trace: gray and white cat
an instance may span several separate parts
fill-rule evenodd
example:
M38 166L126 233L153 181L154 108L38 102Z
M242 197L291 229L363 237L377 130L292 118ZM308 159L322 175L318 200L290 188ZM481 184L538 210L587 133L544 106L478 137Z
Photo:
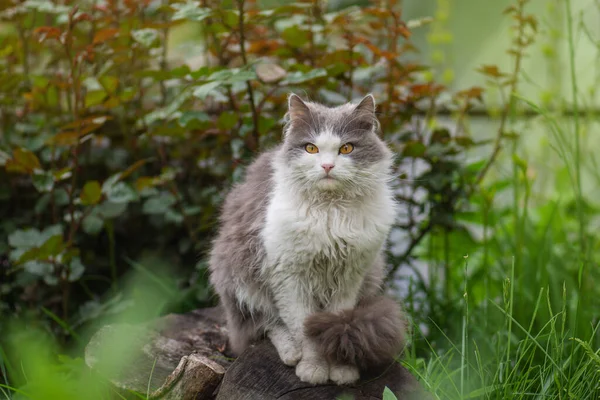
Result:
M375 99L369 94L358 105L348 104L333 108L301 100L296 94L289 97L289 110L282 144L258 157L247 170L245 180L229 193L222 210L220 231L213 245L210 261L211 280L226 312L231 350L238 355L254 340L266 335L274 344L283 363L296 367L296 374L302 381L318 384L331 380L339 385L351 383L359 379L359 369L389 362L402 348L404 337L404 321L399 304L381 295L384 269L383 247L395 218L396 206L390 184L393 155L377 134L379 125L375 115Z

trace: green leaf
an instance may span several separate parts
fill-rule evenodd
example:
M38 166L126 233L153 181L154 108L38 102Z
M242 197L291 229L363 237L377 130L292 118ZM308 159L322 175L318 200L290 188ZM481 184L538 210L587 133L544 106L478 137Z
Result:
M102 195L101 187L98 181L87 181L80 195L81 204L85 205L94 205L98 203L101 199Z
M171 20L175 21L179 20L202 21L213 14L210 8L206 8L200 7L200 2L196 1L189 1L184 4L175 3L170 6L176 10L171 19Z
M4 166L5 165L7 161L11 159L11 156L7 153L1 150L0 151L0 166Z
M152 46L157 40L159 36L158 30L150 28L143 28L145 29L132 30L131 34L134 40L139 43L143 46L148 48Z
M42 193L49 192L53 189L54 185L54 178L52 172L43 171L41 172L35 172L32 177L32 182L34 186L38 191Z
M165 214L165 220L172 222L176 224L180 224L183 222L184 218L182 214L178 212L171 209L168 209Z
M445 128L441 128L439 129L435 129L432 134L431 139L431 143L437 143L435 142L443 143L447 143L450 139L451 138L449 130Z
M280 83L283 85L297 84L306 82L327 76L326 70L322 68L317 68L305 73L299 71L288 73L287 77Z
M527 162L521 158L516 154L513 154L512 157L513 161L517 167L521 170L521 171L525 176L527 169Z
M138 200L138 196L135 190L128 185L124 182L118 182L110 188L110 189L107 193L107 197L111 202L116 203L127 203Z
M17 261L17 264L23 264L32 261L41 261L48 260L49 258L58 256L64 249L65 247L62 234L58 234L50 237L39 247L36 247L28 250L21 254Z
M198 126L202 126L203 123L207 123L211 121L210 117L205 112L197 111L186 111L180 116L178 120L178 124L182 127L188 128L189 129L193 129Z
M170 193L161 193L159 196L148 198L144 204L142 209L143 213L148 214L162 214L166 213L169 209L176 201L175 196Z
M41 169L41 165L39 160L37 156L32 152L24 148L16 148L13 152L13 158L6 161L5 166L6 170L10 172L25 173L33 173L34 170Z
M91 235L96 235L103 229L104 225L103 219L93 213L84 218L82 222L82 228L85 233Z
M70 265L69 266L69 273L67 278L69 282L73 282L79 280L83 274L85 270L85 266L82 263L79 257L74 257L71 261Z
M424 144L420 142L414 141L410 141L412 142L407 142L403 150L402 155L405 157L410 157L417 158L421 157L425 154L426 148Z
M222 82L218 82L214 81L216 82L210 82L202 85L195 88L193 92L193 96L202 100L203 100L214 91L217 87L221 86Z
M239 14L237 10L227 9L226 10L222 10L221 16L224 23L225 24L230 27L236 27L239 21Z
M89 91L86 93L85 100L85 108L95 106L102 103L107 96L107 93L103 90L96 90L94 91Z
M281 36L287 43L293 47L300 47L308 43L310 39L310 33L306 31L301 29L296 25L294 25L282 31Z
M119 81L117 77L105 75L99 78L99 81L102 86L107 92L111 94L115 92L118 86Z
M8 236L8 241L10 246L16 248L26 249L36 247L40 237L40 231L34 228L30 228L32 229L20 230L15 231Z
M256 72L251 70L237 69L227 69L218 71L210 75L206 80L214 81L218 81L222 83L228 84L232 84L252 80L256 80L257 78Z
M217 121L217 126L219 129L227 131L232 129L237 123L238 119L237 113L229 111L231 112L225 112L221 113Z
M115 174L106 179L102 185L102 187L101 191L106 194L111 190L112 186L114 186L121 178L121 173L119 172Z
M386 386L383 393L383 400L398 400L394 393Z
M40 248L39 247L41 255L45 258L59 255L64 249L63 235L61 234L51 236Z
M28 0L23 3L24 7L31 10L35 10L41 13L51 13L58 14L62 13L69 12L71 8L67 6L63 5L56 5L53 1L47 0Z
M118 217L126 211L128 203L115 203L110 201L106 201L99 205L97 211L99 216L105 219L110 219Z
M467 165L465 169L468 172L472 174L476 174L480 172L487 163L487 160L480 160L474 162Z
M61 188L59 189L55 189L54 194L54 200L56 205L59 206L64 206L68 204L69 204L69 196L65 189Z
M34 275L39 276L47 276L53 273L53 268L52 264L45 262L32 261L24 264L23 266L24 270Z

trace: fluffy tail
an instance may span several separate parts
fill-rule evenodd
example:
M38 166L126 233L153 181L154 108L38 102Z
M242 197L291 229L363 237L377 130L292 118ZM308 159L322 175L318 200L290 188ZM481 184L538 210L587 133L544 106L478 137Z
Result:
M357 365L361 369L379 366L391 362L396 355L402 350L405 339L406 325L400 305L391 299L382 296L362 301L355 309L347 310L338 313L322 312L311 315L305 320L305 334L317 344L322 354L331 361L340 363Z

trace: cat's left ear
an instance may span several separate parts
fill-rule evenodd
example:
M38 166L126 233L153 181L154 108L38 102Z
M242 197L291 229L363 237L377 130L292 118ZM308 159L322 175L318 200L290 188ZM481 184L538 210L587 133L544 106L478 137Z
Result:
M367 94L356 107L355 111L369 113L373 115L375 115L376 107L375 99L373 95L371 94Z
M355 116L354 123L358 125L356 128L372 131L378 127L378 123L375 112L376 112L376 105L374 96L371 93L365 96L355 108L353 113Z

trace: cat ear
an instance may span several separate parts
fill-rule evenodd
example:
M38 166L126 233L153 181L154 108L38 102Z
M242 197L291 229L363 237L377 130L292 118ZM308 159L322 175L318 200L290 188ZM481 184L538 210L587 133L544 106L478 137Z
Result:
M291 93L288 99L288 111L290 119L292 122L295 120L307 118L310 116L310 110L304 102L297 94Z
M354 118L353 125L352 129L361 129L371 131L375 130L378 126L378 122L375 114L376 108L375 100L373 94L369 94L365 96L355 108L353 114Z
M369 113L373 115L375 114L376 109L376 105L374 96L372 94L368 94L362 99L360 103L356 106L355 111Z
M284 129L284 133L286 137L292 132L305 132L307 128L310 130L312 125L311 124L312 118L309 106L296 94L293 93L289 95L288 102L288 112L286 116L287 123Z

